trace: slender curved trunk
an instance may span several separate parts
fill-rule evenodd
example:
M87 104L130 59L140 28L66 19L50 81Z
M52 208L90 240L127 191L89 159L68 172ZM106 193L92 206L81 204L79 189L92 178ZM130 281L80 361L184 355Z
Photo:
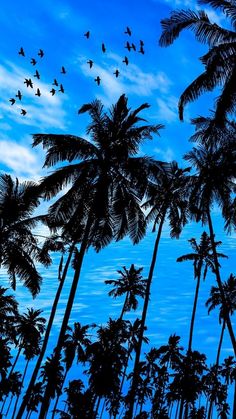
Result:
M8 381L11 376L13 372L19 357L22 349L22 346L20 345L16 356L14 362L11 367L11 369L8 375L7 380L8 378ZM5 406L6 401L8 396L6 395L2 404L2 405L1 409L0 414L2 414Z
M189 339L188 347L188 351L191 351L192 349L192 344L194 325L195 321L196 311L198 299L200 284L201 276L201 272L202 262L199 271L199 273L197 277L197 281L195 293L193 308L192 313L190 328Z
M233 410L233 416L231 417L235 418L236 416L236 379L234 379L234 395Z
M14 419L17 407L18 402L20 397L22 386L23 388L23 385L26 373L28 368L29 362L30 360L28 359L25 366L24 371L22 378L22 380L19 393L17 396L14 407L12 417L12 419Z
M215 238L213 226L211 217L210 212L208 209L207 213L210 236L212 246L214 261L216 278L217 284L220 292L223 308L224 306L225 318L228 330L231 340L235 356L236 356L236 342L229 313L228 307L224 292L220 275L218 258L217 255L215 243L214 238Z
M216 367L218 367L219 366L220 356L223 340L226 323L226 321L224 318L223 322L220 337L217 353L216 362ZM210 419L212 415L212 411L214 404L214 398L210 400L209 405L208 414L207 419ZM214 387L213 390L214 392Z
M123 318L125 311L126 306L129 296L129 292L127 292L124 303L122 309L119 319L119 320L123 320Z
M62 391L60 394L59 392L56 398L56 400L52 413L53 411L52 415L52 419L55 417L56 411L60 396L62 395ZM67 376L69 370L66 370L65 374L64 375L63 381L61 385L61 389L59 390L62 390Z
M14 398L14 394L13 393L10 399L10 401L5 414L3 416L7 417L12 404L13 398Z
M68 270L71 260L75 244L72 244L71 248L70 248L68 256L59 285L57 290L48 322L41 350L38 358L33 372L27 389L18 412L16 419L21 419L33 390L33 387L37 378L38 374L40 368L45 354L49 339L51 330L55 316L62 289L67 275Z
M152 280L155 266L157 256L158 248L161 236L163 226L165 219L166 211L164 211L158 229L158 231L154 247L150 268L148 277L147 282L146 290L142 315L140 328L140 332L135 359L133 374L133 378L131 386L130 395L130 399L129 406L126 417L128 419L133 419L133 415L135 399L135 390L136 388L138 368L141 354L142 343L143 339L145 325L148 307Z
M77 266L75 268L74 276L71 287L63 319L62 324L60 331L56 348L54 350L55 362L59 362L64 340L74 300L79 280L84 257L87 247L87 243L92 222L92 218L88 217L83 239L81 243L80 249L77 262ZM51 395L50 397L52 383L49 378L46 388L38 419L45 419L50 403Z

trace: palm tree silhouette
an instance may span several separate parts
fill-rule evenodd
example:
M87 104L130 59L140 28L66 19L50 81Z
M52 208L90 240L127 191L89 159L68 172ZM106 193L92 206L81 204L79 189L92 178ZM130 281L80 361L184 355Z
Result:
M202 274L202 270L204 270L203 275L203 280L205 280L207 273L209 267L213 273L215 271L214 264L214 259L210 237L208 236L206 232L203 232L200 239L200 243L198 244L195 238L190 239L189 241L194 253L189 253L177 258L177 262L189 261L189 260L193 261L194 271L194 278L197 279L194 301L191 319L189 338L188 346L188 350L192 351L192 344L194 325L199 292L200 282ZM217 253L217 258L222 257L228 257L221 253ZM220 242L215 242L215 246L218 246L222 243Z
M39 191L37 185L31 181L19 183L18 179L14 182L10 175L2 174L0 177L0 229L1 233L0 246L0 266L6 268L9 276L11 286L15 291L17 276L35 297L39 291L42 279L37 270L34 261L42 263L47 267L51 262L48 254L42 252L34 235L31 230L35 226L37 222L45 220L45 216L30 217L39 204Z
M185 173L190 172L188 168L184 169L180 169L176 162L172 162L168 167L163 167L162 172L159 172L155 183L150 181L147 190L147 200L143 207L146 209L151 208L147 217L148 221L154 220L153 232L158 224L158 230L153 252L147 283L141 322L141 332L139 336L139 343L137 347L135 358L134 371L127 415L127 419L132 419L133 415L137 370L141 353L142 341L146 319L152 281L156 260L157 254L163 226L166 219L168 219L170 226L170 233L171 237L179 237L183 226L187 223L187 205L186 194L188 182L188 178Z
M18 304L14 296L12 295L6 295L6 291L8 291L8 289L1 286L0 287L0 335L6 337L7 337L12 340L12 338L14 339L15 332L14 325L15 319L18 315Z
M235 185L234 181L235 175L234 166L235 168L234 155L231 144L221 145L214 144L208 145L195 146L190 152L185 155L185 159L191 163L196 170L196 174L192 175L191 180L191 184L189 184L190 202L190 209L192 216L197 222L201 220L203 224L208 223L213 256L215 273L217 284L221 294L222 303L224 307L227 327L229 332L235 354L236 354L236 341L231 322L227 303L224 292L220 275L218 257L217 257L215 237L211 213L211 208L215 202L220 206L223 216L226 221L226 228L229 228L231 224L236 221L232 218L231 211L233 200L232 193L235 189Z
M163 31L159 41L161 46L169 46L177 39L181 31L185 29L190 29L194 34L197 40L202 43L208 45L209 51L200 58L204 68L204 72L199 75L185 90L180 96L179 105L179 117L183 121L183 112L186 104L195 100L204 92L208 92L222 85L221 93L216 102L216 111L215 118L218 123L222 123L225 119L227 114L234 112L236 103L235 100L236 70L234 57L236 52L235 42L236 38L235 30L236 26L235 13L235 3L230 0L223 1L217 0L198 0L199 4L211 5L214 9L218 9L225 14L225 18L229 18L229 26L232 25L232 29L224 28L215 23L211 23L210 19L205 11L179 10L172 12L170 18L163 19L161 22Z
M46 135L40 134L34 135L34 145L41 143L47 150L45 166L49 167L66 160L75 163L63 166L43 180L41 188L46 198L50 199L66 185L72 181L72 186L66 194L50 207L49 216L52 224L64 226L64 232L69 234L76 243L80 242L80 250L75 259L75 272L55 352L58 357L61 351L76 291L85 252L92 245L98 251L114 238L118 240L128 233L135 244L143 237L145 230L145 222L144 215L139 206L147 183L147 175L150 171L151 166L156 169L158 165L146 157L136 157L140 144L146 139L150 139L154 133L158 133L162 125L137 125L142 120L138 115L141 110L148 108L147 103L132 111L127 107L127 98L123 94L112 108L109 113L105 113L100 101L95 101L82 107L80 113L88 112L92 119L87 131L92 137L92 142L70 135ZM50 381L49 379L39 418L44 418L49 403Z
M119 296L125 295L125 299L121 313L119 318L122 320L125 312L132 310L136 310L138 305L137 295L138 296L143 298L145 294L146 284L146 280L142 278L141 271L142 273L143 268L136 269L133 263L128 270L124 265L123 270L116 271L121 275L117 280L106 280L105 284L112 285L115 287L107 294L115 298Z

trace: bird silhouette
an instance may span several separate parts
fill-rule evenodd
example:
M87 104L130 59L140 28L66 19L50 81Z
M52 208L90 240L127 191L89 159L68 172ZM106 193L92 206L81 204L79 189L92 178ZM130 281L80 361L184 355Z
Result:
M83 35L88 39L90 36L90 31L88 31Z
M61 68L61 72L62 74L66 74L66 71L63 65Z
M131 46L129 42L127 40L126 46L125 44L125 48L127 48L130 53L131 49Z
M124 62L127 66L129 62L127 57L125 56L124 60L121 62Z
M34 77L37 77L35 78L40 79L40 75L37 69L34 75Z
M40 97L41 95L40 89L38 87L37 90L35 94L36 96Z
M144 50L142 45L140 45L140 48L139 53L144 54Z
M25 53L23 48L21 47L18 53L20 55L21 55L25 57Z
M21 115L25 116L27 113L28 112L24 109L21 109Z
M36 65L37 62L33 57L30 62L33 66Z
M115 74L116 78L118 77L120 73L118 69L117 68L113 74Z
M136 51L136 47L134 43L133 44L132 42L131 47L134 51Z
M30 87L33 88L33 84L31 78L29 79L25 79L24 84L26 84L26 87Z
M20 101L22 99L22 95L19 89L18 92L16 96L18 98L19 98Z
M13 98L12 98L8 100L10 101L8 102L11 102L11 105L15 105L13 104L17 101Z
M95 80L94 78L94 81L98 84L96 85L100 85L101 79L98 75Z
M144 44L144 43L141 39L140 42L140 48L142 46L143 48Z
M105 53L106 52L106 48L104 43L102 43L102 52Z
M129 27L127 27L125 32L124 33L129 35L130 37L131 35L131 31Z
M64 93L64 88L62 84L60 84L60 89L57 91L61 91L59 92Z
M89 64L90 69L91 69L93 65L93 61L91 59L86 62Z
M53 87L50 92L52 95L53 97L55 95L56 91Z
M44 51L41 49L39 49L38 56L40 56L42 58L44 55Z
M53 81L52 85L57 86L58 86L58 83L56 79L54 79L54 83Z

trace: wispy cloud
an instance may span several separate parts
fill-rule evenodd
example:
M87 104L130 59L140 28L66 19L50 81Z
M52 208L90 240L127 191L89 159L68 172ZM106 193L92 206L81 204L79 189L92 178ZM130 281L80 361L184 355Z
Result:
M63 102L62 98L56 95L52 96L50 93L51 88L50 84L45 83L40 80L34 81L34 89L27 88L23 81L27 76L28 71L9 62L6 62L5 66L0 65L0 87L1 94L0 109L2 113L1 117L10 119L22 124L39 127L42 129L52 127L60 129L64 129L66 125L66 114L63 108ZM19 89L22 93L22 101L17 101L12 107L9 103L9 98L14 97ZM41 96L36 99L35 92L38 87L41 92ZM20 113L22 108L26 110L27 114L23 117ZM66 101L66 94L62 97Z
M156 115L155 113L155 118L158 117L161 121L168 122L173 122L178 120L178 100L176 97L172 96L168 96L161 98L161 97L156 100L158 109Z
M154 151L158 156L162 161L162 159L167 162L170 162L174 160L174 152L169 146L168 148L163 150L164 149L156 148L155 147Z

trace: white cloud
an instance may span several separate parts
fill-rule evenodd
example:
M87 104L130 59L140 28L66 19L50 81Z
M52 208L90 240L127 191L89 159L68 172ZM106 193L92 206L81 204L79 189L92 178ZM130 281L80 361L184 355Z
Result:
M177 121L178 119L178 100L176 97L172 96L164 97L166 98L161 98L161 97L156 100L158 108L158 110L156 114L155 113L155 118L157 117L162 121L170 122Z
M24 79L29 77L26 70L13 64L10 62L6 62L5 66L0 65L0 82L1 102L0 100L1 119L6 118L11 119L19 123L39 127L43 129L51 127L60 129L64 129L66 124L66 114L63 108L63 99L66 100L66 95L64 94L63 98L56 95L52 96L50 93L51 88L50 84L45 83L40 80L33 80L34 88L27 88L24 83ZM22 93L22 101L17 101L12 107L9 102L10 97L14 98L19 89ZM36 98L35 92L38 87L41 92L41 96ZM20 115L21 109L25 109L28 113L24 116Z
M155 148L154 151L157 155L158 153L159 158L162 159L167 162L170 162L174 160L174 152L169 146L167 149L163 150L164 149Z

